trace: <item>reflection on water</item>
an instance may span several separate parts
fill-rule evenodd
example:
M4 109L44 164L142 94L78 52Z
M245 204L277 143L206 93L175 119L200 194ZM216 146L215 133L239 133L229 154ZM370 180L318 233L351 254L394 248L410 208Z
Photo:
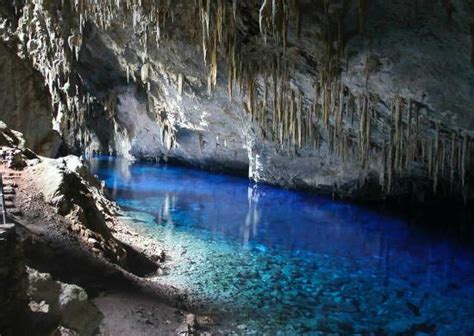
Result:
M425 333L460 334L474 331L474 250L461 245L444 233L419 229L398 218L387 216L350 204L337 202L314 196L251 183L245 179L178 167L137 164L130 166L123 160L100 159L91 161L92 170L104 180L119 204L129 209L129 216L167 244L170 250L182 250L180 259L163 280L201 295L204 304L215 305L219 311L227 311L238 322L260 331L283 331L289 334L338 332L343 334L371 332L378 333Z
M260 195L258 189L258 185L253 185L252 187L248 187L248 210L246 218L242 229L243 242L244 246L247 246L250 238L257 236L257 230L258 224L260 220L260 214L258 206L258 203Z
M111 156L101 156L89 160L89 167L92 172L99 172L101 167L105 165L109 167L113 167L115 178L109 180L107 185L108 189L112 192L111 196L117 200L117 193L119 189L119 183L129 183L132 178L130 161L126 160L117 159Z

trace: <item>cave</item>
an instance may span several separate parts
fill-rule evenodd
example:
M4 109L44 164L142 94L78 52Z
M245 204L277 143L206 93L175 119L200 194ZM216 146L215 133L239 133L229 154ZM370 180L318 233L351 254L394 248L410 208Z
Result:
M0 0L0 335L469 335L474 333L474 36L474 0Z

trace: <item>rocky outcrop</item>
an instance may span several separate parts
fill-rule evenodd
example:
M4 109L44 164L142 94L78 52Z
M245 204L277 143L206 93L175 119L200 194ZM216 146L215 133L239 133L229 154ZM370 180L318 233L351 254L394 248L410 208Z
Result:
M2 7L3 24L0 32L14 50L42 75L50 95L55 127L69 146L78 150L112 152L139 158L173 159L199 166L248 171L252 179L288 187L304 188L330 194L359 199L375 199L407 197L419 201L437 198L472 201L472 142L474 123L471 112L474 108L471 29L474 8L469 0L394 2L381 1L231 1L131 1L124 4L114 1L84 1L77 5L56 2L27 0Z
M88 300L88 296L84 289L76 285L68 284L53 280L49 274L45 273L40 273L33 269L29 269L28 274L29 286L28 293L30 300L29 306L33 312L47 314L50 318L55 320L57 325L56 332L65 332L66 329L77 335L93 335L98 328L103 317L102 314L94 304Z
M15 175L23 174L22 179L28 179L31 183L20 186L41 199L41 207L45 202L49 208L46 212L56 212L62 219L61 223L66 223L67 229L75 235L86 249L133 273L142 276L154 272L158 267L156 263L148 259L130 247L114 238L112 234L115 217L118 212L117 206L105 196L104 185L95 177L91 175L87 167L80 158L72 155L57 159L52 159L38 156L25 146L26 142L20 132L12 130L0 121L0 164L4 164L8 168L18 170ZM21 208L27 206L24 212L37 211L36 204L15 204ZM15 214L22 214L23 210L15 209ZM30 203L30 199L23 202Z
M2 307L0 311L0 332L4 335L25 335L29 334L42 335L48 335L53 331L59 333L68 331L75 335L92 335L99 325L102 319L102 314L88 299L87 293L80 287L52 280L50 274L40 273L33 269L26 267L26 260L22 252L21 241L15 229L15 224L0 225L0 303Z
M20 132L13 130L9 129L5 123L1 121L0 122L0 146L5 147L15 147L23 149L25 149L25 140L23 136Z
M114 239L107 225L107 221L112 221L112 215L116 213L116 209L112 203L103 196L100 182L88 173L87 168L81 163L79 158L72 156L58 159L49 159L43 158L41 162L31 168L31 174L35 188L43 195L45 202L55 207L59 214L69 219L71 231L75 232L91 250L120 265L125 266L127 253L120 243Z
M25 269L25 260L21 251L21 245L13 224L8 225L0 225L0 304L2 308L0 311L0 333L7 335L11 334L18 320L18 316L22 316L26 312L28 300L27 297L27 277Z
M22 133L12 129L8 128L4 122L0 120L0 158L2 162L7 164L8 168L17 169L21 169L27 166L27 160L32 160L37 159L37 155L29 149L26 145L26 141Z

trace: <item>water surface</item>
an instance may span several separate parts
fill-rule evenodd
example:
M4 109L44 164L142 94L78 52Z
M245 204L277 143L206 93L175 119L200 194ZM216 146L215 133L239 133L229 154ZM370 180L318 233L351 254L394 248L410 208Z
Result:
M187 168L154 164L130 164L124 160L108 158L91 159L91 168L106 184L113 196L136 226L145 230L178 255L161 280L192 292L205 308L228 317L243 334L324 334L329 333L414 334L468 335L474 333L474 249L439 231L422 229L401 218L387 215L351 204L263 185L256 185L243 178L205 172Z

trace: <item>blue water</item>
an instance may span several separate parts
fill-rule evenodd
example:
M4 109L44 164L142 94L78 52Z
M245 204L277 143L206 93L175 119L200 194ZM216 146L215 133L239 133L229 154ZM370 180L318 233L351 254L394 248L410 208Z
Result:
M471 335L474 331L474 249L439 231L413 226L403 219L383 214L355 205L264 185L256 185L243 178L209 173L187 168L162 165L130 164L125 160L105 158L91 160L91 168L106 184L113 196L123 208L130 223L160 241L170 253L166 274L159 279L191 294L203 309L224 317L242 334L345 334Z

